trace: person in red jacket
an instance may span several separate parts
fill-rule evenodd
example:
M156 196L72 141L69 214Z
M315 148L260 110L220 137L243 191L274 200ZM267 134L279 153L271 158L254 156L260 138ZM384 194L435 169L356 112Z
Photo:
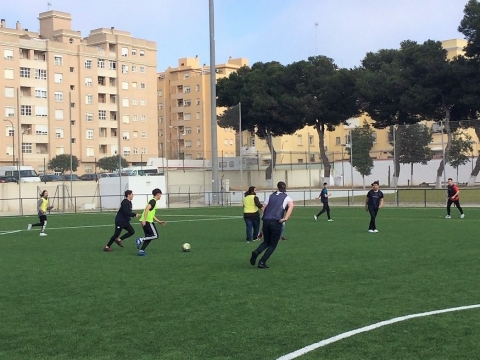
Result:
M449 219L451 218L450 213L450 209L453 202L460 212L460 217L463 218L465 217L463 210L460 205L459 198L459 189L457 185L453 183L453 182L452 178L448 178L447 197L448 197L447 206L447 215L445 218Z

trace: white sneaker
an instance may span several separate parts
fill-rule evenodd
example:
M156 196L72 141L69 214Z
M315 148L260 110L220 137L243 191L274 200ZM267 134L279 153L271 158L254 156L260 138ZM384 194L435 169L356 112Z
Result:
M375 233L378 233L378 230L376 229L372 231Z
M313 216L315 220L316 222L318 218L316 215Z
M335 221L333 219L329 219L326 221L330 222Z
M464 218L465 216L465 214L461 214L460 218Z
M373 233L374 233L374 230L370 230L372 229L368 230L368 232Z
M43 236L47 236L47 234L42 232L38 235Z
M28 224L27 229L27 230L31 230L32 228L32 224Z
M444 217L447 219L450 219L451 217L452 216L448 215Z

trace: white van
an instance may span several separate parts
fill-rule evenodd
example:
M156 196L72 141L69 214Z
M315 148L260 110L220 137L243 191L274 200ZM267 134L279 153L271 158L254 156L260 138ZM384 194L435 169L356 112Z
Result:
M18 181L19 177L21 182L41 182L40 178L32 166L2 166L0 169L0 176L8 176L15 177ZM20 169L20 177L18 175L19 171Z

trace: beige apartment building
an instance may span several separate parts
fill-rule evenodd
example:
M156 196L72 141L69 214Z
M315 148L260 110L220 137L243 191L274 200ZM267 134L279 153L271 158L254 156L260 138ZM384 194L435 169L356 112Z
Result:
M170 67L164 72L158 74L157 79L158 112L159 134L158 138L159 156L171 159L211 159L211 128L210 83L210 66L200 65L199 57L179 59L177 68ZM235 157L238 146L235 130L217 127L218 157ZM216 79L228 76L243 66L248 65L248 60L244 58L230 59L226 63L215 65ZM216 114L220 114L225 110L219 107Z
M0 69L1 85L4 96L0 96L0 107L5 113L1 124L4 130L0 132L0 165L10 165L13 161L32 166L40 173L48 172L43 165L59 154L73 154L80 160L79 174L95 171L95 162L104 157L120 154L133 164L145 163L148 156L157 156L156 49L156 42L133 38L128 32L110 28L92 29L87 37L83 38L80 32L71 29L72 16L68 13L55 11L39 13L39 33L23 29L18 21L14 28L8 28L5 20L1 19L0 36Z

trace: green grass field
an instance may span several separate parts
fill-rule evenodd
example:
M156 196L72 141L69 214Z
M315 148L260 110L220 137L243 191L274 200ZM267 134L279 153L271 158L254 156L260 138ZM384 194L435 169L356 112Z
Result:
M287 225L285 242L281 242L269 262L270 269L259 269L249 264L250 253L259 243L246 243L241 207L160 210L157 214L169 223L160 229L161 237L147 248L148 257L138 257L133 238L126 240L124 249L114 245L112 254L101 251L113 231L114 213L49 215L47 237L38 237L38 228L26 232L27 223L37 221L36 217L0 217L0 359L241 359L276 359L306 346L352 330L401 316L480 303L480 244L478 238L480 223L480 208L465 208L466 219L459 219L457 209L452 209L453 219L444 219L445 209L382 208L377 219L378 234L367 233L369 215L361 208L332 208L333 222L327 222L323 214L317 223L312 217L318 209L297 207ZM300 357L306 359L480 359L480 308L407 320L359 334L319 348ZM183 242L190 242L193 250L187 254L180 250ZM138 235L142 229L135 225Z

